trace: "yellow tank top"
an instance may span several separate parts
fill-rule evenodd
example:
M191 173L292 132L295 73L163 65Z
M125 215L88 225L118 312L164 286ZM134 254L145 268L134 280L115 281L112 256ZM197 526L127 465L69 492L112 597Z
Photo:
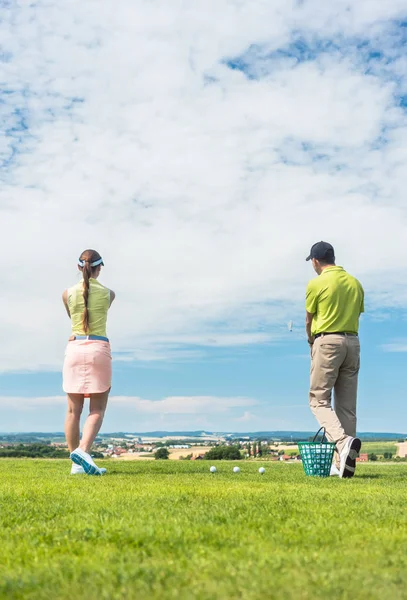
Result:
M88 312L89 310L89 331L85 333L82 323L84 309L83 290L83 279L74 286L68 289L68 304L71 317L72 331L72 335L95 335L107 337L106 331L107 313L110 306L110 290L99 283L96 279L90 278L89 283Z

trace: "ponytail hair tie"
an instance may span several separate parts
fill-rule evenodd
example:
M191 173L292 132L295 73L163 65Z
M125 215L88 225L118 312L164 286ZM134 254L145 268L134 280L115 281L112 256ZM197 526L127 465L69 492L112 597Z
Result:
M102 258L101 258L91 263L90 262L90 267L93 268L100 265L104 266L104 263ZM78 261L78 265L83 268L88 261L79 259Z

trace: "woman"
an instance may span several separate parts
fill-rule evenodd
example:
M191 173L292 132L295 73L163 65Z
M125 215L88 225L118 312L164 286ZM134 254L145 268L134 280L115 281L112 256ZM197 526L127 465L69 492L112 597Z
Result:
M102 258L98 252L88 249L81 254L78 263L78 268L82 275L81 281L63 292L63 302L72 323L72 333L66 350L63 371L63 388L67 395L68 409L65 424L65 432L71 458L73 462L71 474L101 475L107 470L98 468L89 454L91 447L102 424L110 390L112 373L110 344L106 334L107 313L115 297L114 292L100 284L97 280L104 265ZM80 442L80 419L85 397L90 397L90 411L83 429L82 439Z

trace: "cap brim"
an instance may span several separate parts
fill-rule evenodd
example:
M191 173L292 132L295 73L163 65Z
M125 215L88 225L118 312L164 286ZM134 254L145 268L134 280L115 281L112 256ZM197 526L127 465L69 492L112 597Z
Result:
M312 256L310 255L306 258L306 262L307 261L311 260Z

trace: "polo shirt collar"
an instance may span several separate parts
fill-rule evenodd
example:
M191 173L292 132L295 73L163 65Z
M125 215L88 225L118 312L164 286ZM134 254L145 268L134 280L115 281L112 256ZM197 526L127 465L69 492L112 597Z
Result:
M322 271L321 275L322 275L327 272L338 271L344 271L344 269L343 267L338 265L336 265L327 267Z

